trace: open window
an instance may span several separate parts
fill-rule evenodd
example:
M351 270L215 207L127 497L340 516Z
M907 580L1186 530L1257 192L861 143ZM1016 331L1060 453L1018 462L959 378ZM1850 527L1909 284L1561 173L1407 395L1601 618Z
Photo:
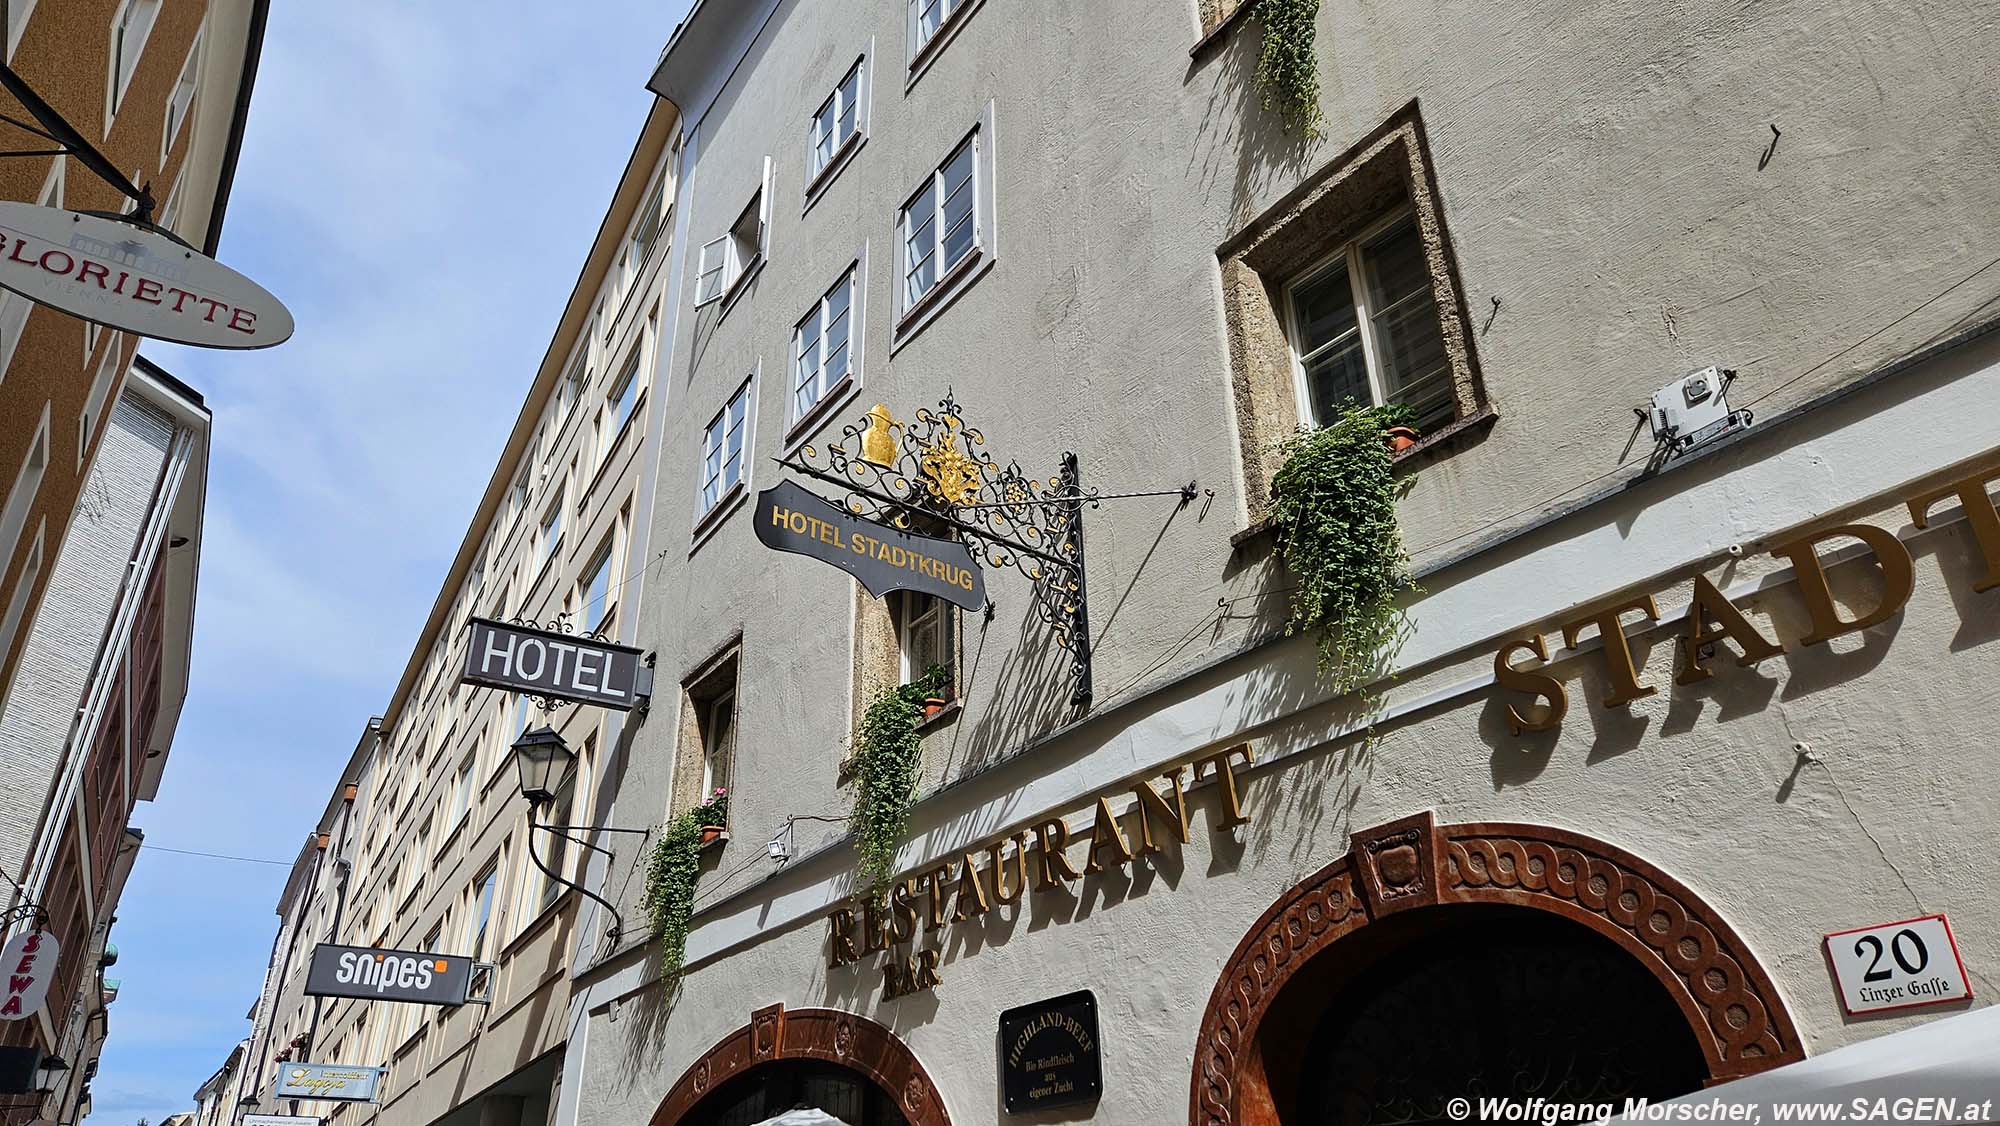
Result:
M763 183L725 233L701 247L697 269L695 303L699 306L718 300L726 301L734 296L764 258L768 249L771 190L770 161L766 159Z
M670 816L708 801L718 788L733 793L739 697L740 647L735 641L722 652L709 660L684 681L680 732Z

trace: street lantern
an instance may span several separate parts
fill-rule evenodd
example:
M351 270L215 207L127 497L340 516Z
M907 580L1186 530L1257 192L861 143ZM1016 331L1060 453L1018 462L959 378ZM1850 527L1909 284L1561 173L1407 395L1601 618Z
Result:
M538 807L549 803L574 776L577 764L577 756L557 732L545 725L525 731L512 745L519 776L521 792L531 805Z

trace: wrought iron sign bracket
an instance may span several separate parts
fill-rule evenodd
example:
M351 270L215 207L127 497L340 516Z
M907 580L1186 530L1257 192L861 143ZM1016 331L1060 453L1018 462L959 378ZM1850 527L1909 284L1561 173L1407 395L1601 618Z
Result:
M4 916L0 916L0 925L10 932L14 926L33 920L38 929L46 929L48 924L48 916L44 907L37 902L29 901L18 905L6 911Z
M148 186L135 185L77 129L33 90L21 76L4 63L0 63L0 86L16 99L39 124L30 124L10 115L0 114L0 120L61 146L54 150L28 150L0 153L12 157L66 155L73 158L107 184L134 202L134 212L115 217L157 231L150 221L156 204Z
M985 451L986 439L979 429L967 426L949 390L936 408L920 408L911 422L897 421L881 403L825 446L807 444L777 461L782 467L837 487L845 495L831 502L853 515L914 534L951 532L991 568L1017 570L1032 583L1034 611L1052 629L1056 645L1070 654L1071 706L1087 708L1092 696L1092 650L1087 602L1083 510L1111 500L1177 496L1183 508L1196 497L1196 481L1175 489L1104 494L1083 488L1077 454L1062 453L1056 474L1044 480L1028 476L1015 461L1001 466Z

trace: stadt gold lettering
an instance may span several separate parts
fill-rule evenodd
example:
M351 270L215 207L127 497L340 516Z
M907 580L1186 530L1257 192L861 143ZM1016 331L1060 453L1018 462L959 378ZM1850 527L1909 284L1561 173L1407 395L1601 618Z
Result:
M1650 621L1657 621L1660 613L1651 594L1607 608L1596 613L1564 624L1562 630L1566 648L1574 650L1578 647L1582 628L1597 626L1601 640L1609 689L1603 701L1605 707L1617 707L1655 693L1657 688L1639 685L1629 645L1621 620L1623 613L1639 611Z
M1541 714L1532 718L1508 702L1506 708L1510 729L1516 736L1526 732L1551 730L1560 724L1568 708L1567 693L1561 681L1545 673L1525 671L1512 666L1511 661L1518 652L1527 651L1546 663L1549 654L1543 636L1538 632L1509 642L1496 654L1494 671L1495 681L1500 687L1546 697L1548 701Z
M1692 601L1687 612L1682 649L1682 669L1676 677L1676 684L1687 685L1708 679L1714 674L1702 662L1702 649L1724 639L1734 641L1743 651L1737 662L1739 666L1747 667L1768 657L1780 655L1783 649L1761 635L1740 610L1707 577L1698 575L1694 581ZM1711 615L1719 625L1710 631L1706 624Z
M1920 529L1928 527L1929 512L1936 503L1948 495L1956 495L1962 505L1968 525L1987 565L1987 574L1972 585L1975 592L1983 592L2000 586L2000 513L1987 489L1989 483L2000 478L2000 466L1911 497L1907 504L1914 526Z
M1804 647L1876 625L1897 613L1914 591L1914 565L1908 550L1894 534L1872 525L1851 524L1826 529L1800 537L1774 548L1770 554L1792 560L1800 596L1812 621L1812 630L1799 641ZM1884 581L1884 593L1875 610L1851 621L1841 619L1815 546L1830 539L1843 536L1858 539L1872 549Z

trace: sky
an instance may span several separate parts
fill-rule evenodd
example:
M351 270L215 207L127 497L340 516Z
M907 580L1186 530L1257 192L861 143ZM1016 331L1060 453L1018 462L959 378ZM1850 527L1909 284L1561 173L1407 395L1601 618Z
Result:
M652 100L643 85L688 0L600 0L572 5L486 0L345 0L335 3L273 1L244 147L217 257L275 292L296 315L297 335L275 350L231 354L150 343L141 352L203 393L214 416L190 691L157 800L133 815L147 839L116 915L121 987L86 1126L127 1126L193 1108L193 1094L245 1034L276 931L275 907L291 861L319 816L367 719L385 708L534 374ZM280 860L264 865L179 855L152 846Z

